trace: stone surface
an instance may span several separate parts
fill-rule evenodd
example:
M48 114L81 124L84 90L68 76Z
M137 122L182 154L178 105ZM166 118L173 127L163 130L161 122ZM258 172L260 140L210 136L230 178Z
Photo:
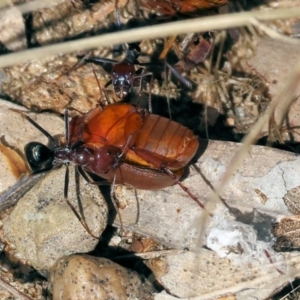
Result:
M123 300L140 300L138 299L148 300L153 299L151 288L147 284L143 283L136 272L126 269L115 263L107 259L99 257L94 257L86 255L74 255L61 258L52 269L50 280L53 292L53 300L78 300L82 299Z
M21 12L17 8L13 7L5 11L5 13L0 15L0 40L3 45L9 50L14 51L18 51L27 48L27 43L25 31L25 26L23 18Z
M23 117L22 113L27 113L28 111L22 107L0 99L0 132L1 142L5 147L9 149L7 152L14 152L19 158L21 164L27 162L24 153L24 148L26 144L33 141L37 141L46 144L48 143L48 139L27 121ZM16 174L10 166L12 160L2 151L0 151L1 176L0 185L0 194L3 195L11 187L18 182L20 182L21 176L24 175L24 171L16 175ZM45 129L54 135L63 134L64 130L64 124L62 118L59 117L52 114L44 113L43 115L39 114L30 114L34 119L37 122ZM27 171L30 172L29 167L26 166ZM0 199L0 208L2 202Z
M74 253L92 251L99 241L88 234L65 200L63 195L65 170L62 168L58 170L54 170L32 188L18 203L4 225L4 229L5 239L14 245L16 249L15 255L19 258L27 261L43 274L46 275L51 266L62 256ZM79 182L80 192L79 194L75 190L74 168L70 168L70 181L68 199L79 213L78 202L81 201L83 214L90 230L95 236L100 237L107 224L108 212L106 203L101 196L98 187L89 185L82 177ZM78 200L77 195L80 195Z
M291 254L276 253L272 248L274 241L272 226L281 215L290 215L283 199L287 191L300 185L299 169L300 165L299 157L293 153L260 146L252 146L247 156L223 191L222 200L215 204L209 203L212 196L214 187L218 186L226 169L240 144L210 140L205 148L205 140L200 141L204 151L195 164L195 168L190 168L188 177L181 182L205 204L210 207L214 217L208 217L206 213L177 185L158 191L137 191L124 187L117 187L115 193L121 204L120 212L124 228L149 236L169 247L178 249L189 248L191 253L162 257L162 264L166 265L165 275L158 277L165 288L175 296L185 299L191 297L198 299L206 299L231 293L235 294L242 299L243 295L249 297L254 296L258 299L264 299L296 276L300 257L298 252ZM209 260L213 265L203 271ZM240 274L237 282L230 279ZM203 250L202 247L208 247L212 250ZM214 263L219 264L214 270ZM117 217L114 224L118 224Z
M293 69L299 60L298 50L300 45L289 44L281 41L265 37L263 38L258 38L255 55L248 59L243 61L243 66L245 71L261 78L268 86L271 97L274 100L284 87L289 74ZM281 133L286 141L300 141L299 127L300 105L299 92L300 94L300 85L299 80L294 89L290 91L290 95L286 95L290 98L294 97L295 100L288 111L288 116L284 121L284 126ZM281 116L286 114L286 100L290 99L281 99L281 100L275 111L275 120L278 124ZM264 135L268 135L269 123L266 123L263 129Z

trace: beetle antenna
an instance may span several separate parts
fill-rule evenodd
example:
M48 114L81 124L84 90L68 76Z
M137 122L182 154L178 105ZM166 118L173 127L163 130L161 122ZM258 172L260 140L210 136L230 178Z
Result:
M51 134L49 133L43 128L32 119L29 116L25 115L25 118L35 127L48 138L48 139L55 147L59 147L59 146Z

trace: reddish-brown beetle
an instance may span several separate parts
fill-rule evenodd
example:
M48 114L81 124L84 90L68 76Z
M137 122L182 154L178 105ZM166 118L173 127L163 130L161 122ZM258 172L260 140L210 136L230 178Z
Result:
M53 165L75 163L80 173L87 179L85 172L91 172L111 182L114 181L119 184L126 184L136 188L153 190L163 188L178 183L200 207L205 207L199 201L179 180L184 168L196 153L199 145L197 137L187 128L168 119L150 113L146 110L129 104L111 104L101 108L95 108L86 114L73 117L69 124L66 120L66 143L62 146L58 145L50 134L28 117L27 118L35 127L45 134L54 145L54 151L39 143L29 143L26 148L26 155L29 163L34 170L40 171L51 168Z

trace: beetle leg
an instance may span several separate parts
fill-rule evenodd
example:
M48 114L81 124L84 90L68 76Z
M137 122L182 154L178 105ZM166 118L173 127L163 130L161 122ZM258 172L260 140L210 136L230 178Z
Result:
M202 209L206 210L204 205L200 202L196 196L191 193L187 187L180 182L180 181L176 176L166 165L162 160L152 155L146 151L133 147L130 149L136 153L136 154L149 163L155 166L159 171L163 172L169 176L195 201ZM207 213L211 216L213 216L213 214L209 212Z
M181 183L181 182L170 169L162 165L161 170L168 175L184 190L203 210L206 210L205 207L198 199L195 195L191 193L187 187ZM213 217L213 214L209 212L208 213L210 217Z
M133 136L136 133L131 133L128 138L121 154L119 156L118 154L117 160L115 164L119 165L118 163L124 155L128 152L130 143L131 143Z

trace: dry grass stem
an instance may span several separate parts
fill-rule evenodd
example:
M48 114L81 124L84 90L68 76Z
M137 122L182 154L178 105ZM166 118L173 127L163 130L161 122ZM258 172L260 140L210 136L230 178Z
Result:
M114 45L122 43L135 42L142 40L145 36L149 39L194 32L196 27L198 31L210 31L235 27L251 25L253 18L263 21L292 18L300 16L300 8L277 9L272 11L258 11L242 12L216 16L212 16L200 18L150 26L114 33L107 34L99 36L47 46L41 48L25 50L21 52L0 56L0 66L1 68L22 63L29 60L42 58L51 55L69 53L82 50L86 50L98 47L105 46Z
M3 279L1 277L0 282L0 288L9 292L16 298L14 299L25 300L32 300L32 298L20 292L15 288Z
M300 59L295 67L291 72L284 87L277 97L271 103L269 107L265 113L256 123L253 127L251 131L243 138L242 143L239 149L234 156L227 168L220 183L219 187L216 188L216 191L210 200L207 206L210 211L212 211L216 203L224 188L229 181L231 177L238 168L242 163L246 156L249 155L249 150L252 144L254 144L257 140L265 123L269 121L270 116L272 116L278 104L284 99L285 101L285 107L288 108L294 100L294 94L293 92L298 84L299 80L300 68ZM283 119L286 116L282 116ZM285 111L285 109L282 110Z
M23 14L35 11L41 9L57 5L63 2L62 0L51 0L51 2L50 2L46 0L35 0L37 1L27 2L25 3L17 6L13 6L14 10L16 8ZM6 1L1 1L0 4L0 8L3 7L13 4ZM1 11L0 12L0 16L4 15L12 8L6 8Z
M300 45L300 40L286 36L272 29L256 19L252 19L251 22L252 24L264 33L271 38L278 40L284 43L287 43L296 45Z

